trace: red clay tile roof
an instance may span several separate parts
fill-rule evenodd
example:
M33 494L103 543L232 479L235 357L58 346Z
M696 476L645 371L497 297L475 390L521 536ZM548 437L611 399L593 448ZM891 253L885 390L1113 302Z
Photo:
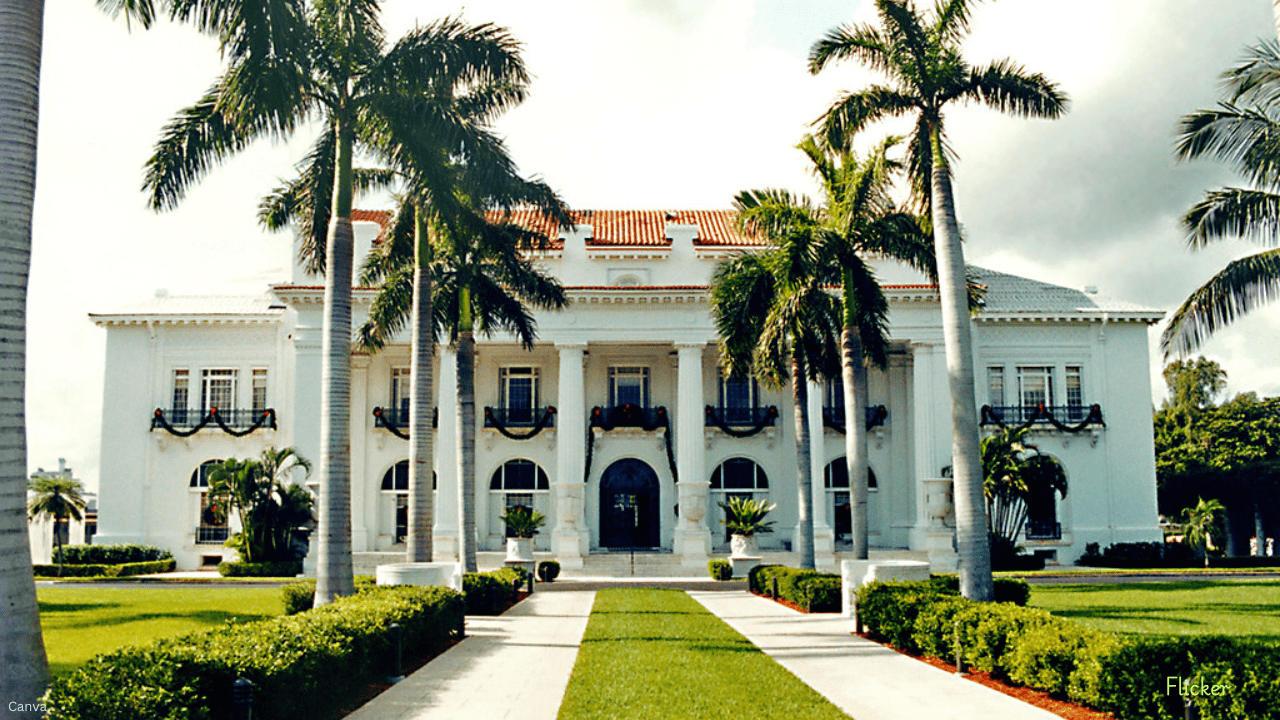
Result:
M587 247L669 247L670 243L665 230L667 224L694 225L698 227L695 245L702 247L732 246L758 246L764 244L761 239L739 233L734 226L733 211L725 210L668 211L664 210L581 210L570 212L575 224L593 226L592 235L587 241ZM508 214L511 221L552 238L552 248L563 247L558 231L549 218L533 210L517 209ZM490 214L491 221L503 217L498 211Z
M380 210L373 211L369 210L354 209L352 211L351 218L353 222L374 222L380 225L385 232L392 219L393 215L392 211Z

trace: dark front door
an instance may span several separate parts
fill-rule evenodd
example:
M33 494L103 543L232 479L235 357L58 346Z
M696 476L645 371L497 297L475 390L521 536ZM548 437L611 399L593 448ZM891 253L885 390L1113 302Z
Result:
M653 547L659 546L659 487L656 472L647 464L637 459L622 459L609 466L602 475L600 495L600 544L604 548Z

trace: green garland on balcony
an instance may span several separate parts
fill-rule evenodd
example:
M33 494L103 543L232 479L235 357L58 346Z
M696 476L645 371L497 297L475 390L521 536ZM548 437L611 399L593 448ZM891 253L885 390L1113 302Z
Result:
M227 424L216 408L211 408L198 424L185 431L179 430L172 425L165 416L163 409L157 408L153 413L151 429L162 429L178 437L184 438L192 436L212 423L233 437L243 437L264 426L270 429L277 429L276 416L274 409L269 408L262 411L251 426L243 430L234 429Z
M762 432L765 427L773 426L779 415L777 407L772 405L767 408L763 417L747 430L737 430L726 424L717 412L715 407L707 405L704 412L708 423L734 438L747 438Z
M486 406L483 410L487 425L492 427L505 437L515 440L522 440L531 439L541 433L543 429L549 426L551 419L557 411L554 406L548 406L530 431L523 433L516 433L508 430L507 424L499 420L494 412L492 407Z

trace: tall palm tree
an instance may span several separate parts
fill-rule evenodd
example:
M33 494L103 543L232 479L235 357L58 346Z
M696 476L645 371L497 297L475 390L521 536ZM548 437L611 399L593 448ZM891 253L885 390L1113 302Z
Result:
M43 0L21 0L0 4L0 252L3 256L3 275L0 279L0 308L6 321L0 324L0 354L5 380L0 385L0 447L4 448L4 462L0 464L0 607L5 607L5 618L0 627L0 696L22 703L35 703L49 680L32 570L26 507L25 373L26 293L30 262L32 215L35 185L40 63L42 36Z
M1226 510L1219 500L1199 498L1196 506L1183 509L1183 527L1185 543L1203 552L1205 568L1209 566L1209 551L1219 533L1217 524L1218 514Z
M838 366L837 338L841 325L840 302L823 288L818 262L818 233L805 221L787 222L780 219L757 226L775 246L769 250L744 254L719 264L710 283L711 310L719 337L720 352L726 375L755 375L766 387L777 388L790 381L792 392L796 435L797 475L798 552L802 568L815 569L812 483L807 481L811 472L811 430L808 420L808 383L834 375ZM752 213L762 205L793 206L804 217L818 212L804 201L781 190L740 193L735 203L743 230L752 231Z
M955 103L979 102L1004 112L1026 117L1055 118L1066 110L1067 97L1042 75L1029 73L1008 58L975 68L964 61L959 45L969 29L971 0L940 0L931 13L921 14L912 0L876 0L879 25L843 26L829 32L811 48L809 68L815 75L833 62L852 58L888 76L889 85L876 84L838 98L820 121L827 145L844 148L855 133L877 120L912 115L916 124L909 143L908 173L917 205L929 210L938 264L938 280L951 401L954 492L962 594L969 599L990 600L994 598L984 510L972 347L965 266L951 183L952 154L947 144L943 121L945 108Z
M412 281L410 447L407 559L412 562L431 561L433 554L431 530L433 514L431 484L433 461L432 394L435 338L431 324L433 295L429 270L432 254L430 218L469 212L462 197L471 188L463 187L464 178L506 206L525 201L538 202L550 193L557 211L564 212L545 185L520 180L501 140L492 133L489 124L498 114L523 100L528 78L516 55L519 46L507 33L487 26L469 29L453 20L432 25L424 31L442 48L457 44L463 52L435 63L414 65L415 85L431 91L403 94L384 93L369 97L360 138L362 145L385 162L388 169L364 169L353 172L356 188L365 189L399 183L406 195L394 224L398 238L412 232ZM274 191L262 204L260 216L269 227L280 228L294 223L316 229L316 220L332 213L333 154L317 147L299 177ZM308 264L322 264L318 242L302 247ZM487 55L506 51L515 56L513 62L499 63L484 60Z
M30 485L30 490L33 494L28 503L28 512L31 519L50 518L53 522L53 535L60 577L63 560L61 524L74 520L83 520L82 512L87 504L81 494L83 487L80 481L67 477L47 477L33 480Z
M833 152L819 146L815 139L807 136L798 147L808 156L823 187L824 201L820 208L805 197L796 202L787 194L772 190L754 191L740 196L741 220L749 230L767 236L785 236L796 223L803 226L816 237L817 265L823 285L840 285L842 314L841 347L841 371L844 395L846 460L850 481L851 530L854 558L864 559L868 556L867 490L868 466L867 432L861 409L868 404L867 364L884 369L888 358L888 305L866 256L875 255L901 260L934 276L933 248L914 216L898 210L889 194L892 175L901 166L887 157L897 138L888 138L864 159L849 151Z
M1248 188L1229 187L1211 191L1182 218L1189 245L1195 250L1220 240L1240 237L1270 248L1234 261L1190 295L1172 316L1160 341L1165 357L1191 354L1212 335L1252 309L1270 302L1280 294L1280 211L1280 152L1275 145L1280 137L1280 81L1275 76L1280 67L1280 44L1268 41L1250 49L1244 61L1223 74L1226 99L1217 109L1199 111L1183 118L1176 149L1178 159L1189 160L1209 156L1232 163L1253 186Z
M526 348L531 348L536 338L536 323L527 306L546 309L562 309L567 303L562 286L528 260L526 251L547 240L537 232L515 224L501 209L488 213L477 209L470 213L432 215L428 231L433 249L434 324L448 333L456 349L457 360L460 556L466 572L476 571L475 470L475 331L488 335L501 330L514 334ZM409 278L416 270L415 243L402 234L383 245L380 255L365 266L364 282L383 285L359 334L365 346L378 347L403 326L411 314ZM537 183L530 183L529 200L550 191ZM550 203L555 195L542 197Z
M358 139L380 124L380 107L435 96L430 69L443 64L465 82L484 82L488 77L513 78L523 84L529 79L506 33L491 25L468 27L453 18L415 29L388 48L378 19L378 0L281 0L268 4L170 0L162 5L176 19L191 21L218 36L227 68L197 103L181 111L165 129L148 164L145 183L154 210L172 209L209 168L263 136L288 136L309 120L321 120L325 128L305 162L299 196L314 199L327 183L332 189L332 203L300 209L304 255L312 259L308 269L325 272L321 383L320 498L316 603L322 605L354 591L351 552L349 427L351 303L353 236L351 218L353 194L364 181L352 165ZM155 17L150 3L139 0L103 0L146 23ZM322 160L330 170L327 179L315 164Z

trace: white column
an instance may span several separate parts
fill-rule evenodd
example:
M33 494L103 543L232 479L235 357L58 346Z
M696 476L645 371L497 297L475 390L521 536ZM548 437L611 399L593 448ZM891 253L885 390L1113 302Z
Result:
M352 520L352 552L365 552L373 549L374 544L369 541L370 528L377 525L376 520L368 516L376 511L376 503L370 501L370 485L365 466L368 429L366 413L371 413L368 403L368 385L370 358L367 354L351 354L350 397L350 428L349 435L351 439L349 457L350 496Z
M457 468L457 386L456 353L447 345L442 344L436 385L439 393L437 402L438 424L435 434L435 447L434 454L437 477L437 489L435 497L433 540L433 561L458 561L459 517Z
M808 389L808 404L807 411L809 418L811 445L810 454L811 466L809 476L812 491L814 546L817 566L824 569L835 567L834 546L834 532L827 519L828 508L830 500L823 483L823 473L826 462L826 438L822 415L825 391L824 384L810 382Z
M552 530L552 553L565 568L582 568L584 556L590 551L589 534L584 516L585 482L584 478L586 418L584 376L586 343L556 345L559 353L558 394L556 422L557 466L553 488L555 525Z
M705 343L677 344L678 362L677 380L676 441L676 457L679 479L677 486L679 514L674 540L674 552L680 555L685 566L704 566L711 547L711 537L708 529L709 481L705 469L703 358Z
M945 371L945 359L940 346L926 343L912 343L911 401L913 418L913 449L916 515L915 526L911 531L910 549L927 551L934 566L948 568L955 560L953 532L955 522L951 479L942 479L942 468L951 464L950 453L943 450L949 447L948 407L949 393Z

